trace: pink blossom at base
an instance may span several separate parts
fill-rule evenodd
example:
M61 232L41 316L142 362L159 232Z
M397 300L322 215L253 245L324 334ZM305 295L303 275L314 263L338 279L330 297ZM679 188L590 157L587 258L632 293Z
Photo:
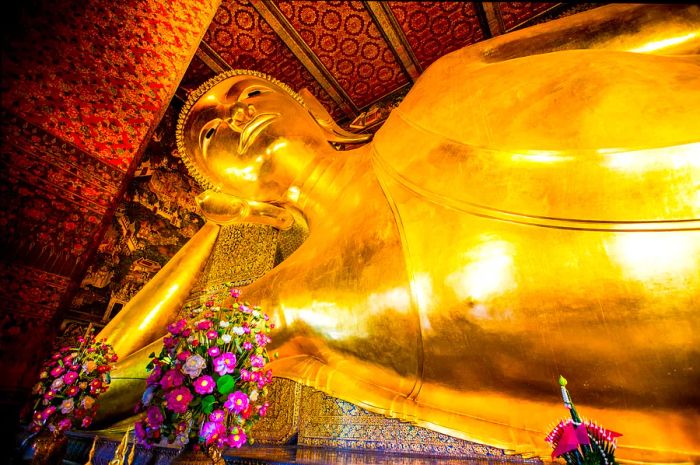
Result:
M184 376L177 370L171 369L165 373L160 381L161 386L166 390L176 387L181 386L184 380Z
M205 439L206 444L210 444L217 440L221 436L226 434L226 428L223 423L208 421L203 423L200 429L199 437Z
M216 346L209 348L207 352L211 357L218 357L221 353L220 348Z
M214 390L215 383L212 377L208 375L205 375L198 378L193 382L194 386L195 392L202 395L209 394Z
M166 406L167 408L176 413L185 413L190 402L193 398L192 393L185 387L178 387L165 394Z
M222 422L225 418L225 413L224 411L219 409L220 410L215 410L210 414L209 419L210 421L217 422Z
M63 381L67 384L71 384L75 382L78 378L78 373L74 371L69 371L62 377Z
M248 396L244 393L240 391L237 391L228 395L227 401L223 404L225 408L236 413L240 413L248 407L249 401Z
M228 443L229 447L240 448L246 442L247 438L245 432L240 428L234 427L231 434L228 437Z
M236 358L234 354L230 352L227 352L218 357L213 360L214 370L221 376L231 373L235 372L236 362Z

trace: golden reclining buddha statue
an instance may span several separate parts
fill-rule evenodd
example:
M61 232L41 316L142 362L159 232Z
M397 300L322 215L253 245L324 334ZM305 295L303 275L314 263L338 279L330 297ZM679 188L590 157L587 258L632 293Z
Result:
M581 413L622 434L619 459L659 462L699 460L700 450L700 153L700 8L686 5L610 5L498 37L452 52L430 65L370 143L339 151L330 143L353 144L367 138L342 131L309 93L299 95L281 82L253 71L230 71L205 83L186 103L178 129L179 146L194 176L209 190L200 200L209 222L102 332L122 358L112 387L102 400L104 417L131 410L141 391L125 378L144 378L145 360L178 310L213 246L220 223L258 222L286 229L300 211L309 226L309 237L288 259L242 290L244 299L266 308L278 326L272 339L281 357L270 364L275 375L303 383L365 408L452 435L522 453L548 454L543 438L550 424L567 415L558 396L558 374L568 377Z

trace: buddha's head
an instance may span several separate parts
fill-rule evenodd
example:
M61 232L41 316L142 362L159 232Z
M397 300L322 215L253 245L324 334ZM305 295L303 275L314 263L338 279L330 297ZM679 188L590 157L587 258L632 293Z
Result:
M357 143L367 140L368 136L349 133L341 129L310 93L302 91L303 96L296 93L288 86L261 73L244 70L233 70L214 77L192 93L181 113L177 130L178 149L189 170L203 187L251 200L267 202L281 202L289 189L297 182L302 182L319 153L332 149L330 143Z

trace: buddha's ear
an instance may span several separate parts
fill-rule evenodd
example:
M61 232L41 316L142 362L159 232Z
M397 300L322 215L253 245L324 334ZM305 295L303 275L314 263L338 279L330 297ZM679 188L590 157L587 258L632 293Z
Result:
M302 98L307 109L324 131L329 142L342 143L346 144L361 143L367 142L372 138L372 134L360 134L352 133L343 129L334 121L332 117L324 107L308 89L304 88L299 91L299 94Z

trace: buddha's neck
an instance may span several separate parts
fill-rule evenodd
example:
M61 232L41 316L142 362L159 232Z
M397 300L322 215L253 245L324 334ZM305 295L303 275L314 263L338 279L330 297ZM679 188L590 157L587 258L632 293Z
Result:
M327 152L319 155L300 186L300 192L298 204L311 223L321 216L333 215L339 213L337 210L347 196L356 194L366 183L368 177L372 176L371 167L367 146L353 150L342 152Z

